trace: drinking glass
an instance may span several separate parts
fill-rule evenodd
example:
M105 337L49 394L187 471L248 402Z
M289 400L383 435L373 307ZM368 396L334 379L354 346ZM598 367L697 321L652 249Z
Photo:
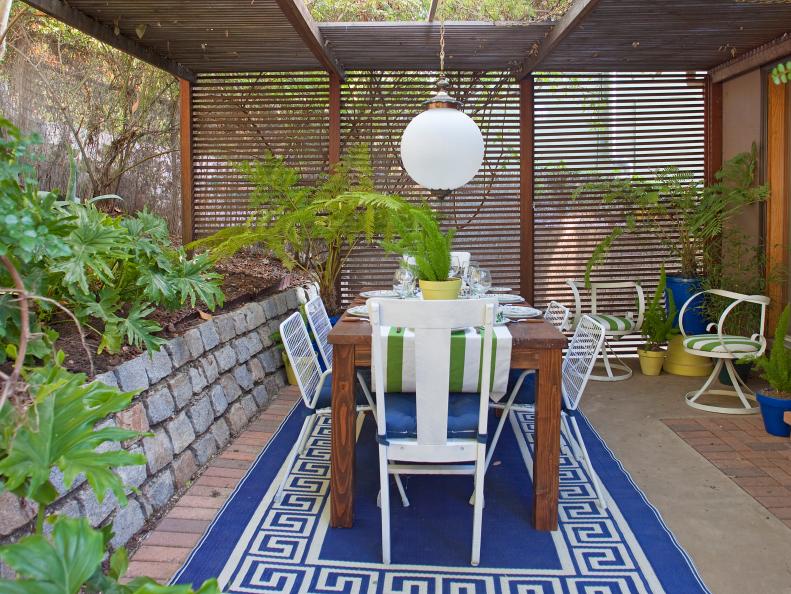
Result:
M491 273L488 269L482 268L478 268L478 280L477 282L481 296L485 295L492 286L492 280Z
M401 299L404 299L411 296L414 292L415 284L415 277L413 273L408 267L400 266L396 271L393 278L393 288L398 294Z
M463 268L462 266L460 257L456 255L451 255L451 264L449 274L449 278L456 278L461 276L463 272Z
M463 270L463 290L465 294L474 293L473 288L473 278L477 273L479 266L478 262L474 261L470 261L466 269L467 270Z

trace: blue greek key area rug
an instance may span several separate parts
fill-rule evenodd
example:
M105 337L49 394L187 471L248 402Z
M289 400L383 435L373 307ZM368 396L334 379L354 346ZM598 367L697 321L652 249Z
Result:
M472 531L471 476L404 477L411 506L403 509L394 484L391 489L392 565L381 565L380 514L376 502L379 483L374 420L361 415L358 424L355 524L352 529L329 529L330 421L317 422L308 446L291 473L282 503L274 503L274 494L284 470L283 464L298 435L306 412L298 404L227 502L173 582L197 584L216 575L225 592L263 594L435 594L648 593L691 594L708 591L692 564L656 511L585 419L578 419L595 468L603 483L609 508L600 511L587 473L563 444L560 474L559 530L549 534L532 529L532 486L524 461L532 461L533 414L518 412L504 431L486 478L481 565L474 568L469 565Z

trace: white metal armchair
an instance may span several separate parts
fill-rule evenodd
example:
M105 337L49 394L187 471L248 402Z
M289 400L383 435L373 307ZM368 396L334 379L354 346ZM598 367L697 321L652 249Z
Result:
M716 359L716 365L701 389L685 394L686 402L691 407L712 412L728 414L751 414L758 410L753 392L745 383L735 370L733 360L745 357L758 357L764 353L767 343L764 335L766 310L771 298L759 295L747 295L719 289L698 292L685 302L679 313L680 329L684 337L683 344L685 351L692 354ZM706 329L715 333L693 335L687 335L684 329L683 322L685 312L690 303L699 296L708 294L731 300L716 323L711 323ZM760 307L760 320L757 332L749 337L724 334L728 315L739 305ZM718 376L724 364L732 384L734 390L710 389L711 384ZM701 402L702 398L708 400L712 397L738 397L738 402L733 406Z
M644 292L639 282L633 281L621 282L599 282L591 283L590 293L591 299L591 309L588 315L603 326L605 333L605 341L602 350L602 365L604 369L604 375L591 375L590 379L597 381L621 381L630 378L633 372L631 368L623 362L611 346L610 339L618 339L624 336L640 332L645 311L645 299ZM598 311L600 293L604 291L623 290L634 290L636 295L637 315L635 320L632 316L620 316L605 314ZM577 326L583 315L581 292L577 282L573 280L566 280L574 295L575 307L573 327Z

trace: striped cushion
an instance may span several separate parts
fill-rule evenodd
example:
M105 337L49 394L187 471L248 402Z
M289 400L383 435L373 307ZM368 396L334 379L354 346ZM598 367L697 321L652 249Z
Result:
M721 341L717 335L709 334L700 334L686 337L683 342L683 347L693 350L712 352L736 352L745 353L756 352L760 350L760 343L745 337L730 335L723 335L723 341Z
M587 314L592 318L603 326L606 331L625 331L632 330L635 325L633 321L628 318L623 317L599 314Z

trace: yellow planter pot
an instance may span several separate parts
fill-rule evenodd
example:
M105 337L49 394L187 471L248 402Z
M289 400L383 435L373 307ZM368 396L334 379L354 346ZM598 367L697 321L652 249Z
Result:
M450 300L457 299L461 288L461 279L450 279L446 281L435 281L419 280L419 284L424 300Z
M281 354L281 357L284 364L287 378L289 385L298 385L296 376L287 355L284 350Z
M679 335L673 338L670 342L668 347L667 354L663 367L664 371L671 374L689 377L704 377L709 375L713 369L713 365L710 358L693 355L685 351L683 347L683 337Z
M666 355L665 350L657 351L649 351L641 349L637 349L641 370L644 375L652 376L656 376L660 375Z

